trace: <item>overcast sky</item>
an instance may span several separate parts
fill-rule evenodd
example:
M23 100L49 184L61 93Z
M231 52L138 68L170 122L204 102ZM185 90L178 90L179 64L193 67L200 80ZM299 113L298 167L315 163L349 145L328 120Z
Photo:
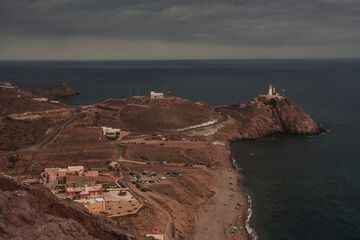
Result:
M0 59L170 59L278 58L349 58L360 57L360 0L213 0L89 0L0 0Z

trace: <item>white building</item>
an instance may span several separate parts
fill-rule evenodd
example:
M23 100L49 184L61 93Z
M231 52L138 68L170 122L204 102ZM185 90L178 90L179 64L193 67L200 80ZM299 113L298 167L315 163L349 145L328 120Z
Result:
M157 93L153 91L151 91L150 96L151 99L157 99L164 98L164 93Z
M118 133L118 136L121 132L121 129L116 129L109 127L102 127L103 133L106 136L111 137L115 137Z
M40 97L42 98L34 98L32 99L36 101L47 102L48 100L48 98Z
M162 234L146 234L146 237L152 237L156 239L157 240L163 240L164 239L164 235Z
M269 86L268 95L275 95L275 87L274 87L270 84Z

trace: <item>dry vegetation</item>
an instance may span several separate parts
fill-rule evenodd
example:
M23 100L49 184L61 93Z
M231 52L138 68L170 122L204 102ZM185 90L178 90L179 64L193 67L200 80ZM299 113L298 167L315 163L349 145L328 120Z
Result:
M0 89L0 116L6 116L10 114L17 114L27 112L33 112L50 110L63 108L67 105L61 104L56 104L48 102L41 102L32 100L32 94L24 90L19 89L15 88L13 89Z
M160 132L188 127L192 126L220 118L220 115L212 110L201 105L196 104L186 99L152 99L150 103L150 99L140 99L118 100L111 99L101 103L107 107L112 108L119 109L119 111L102 111L97 122L101 125L115 127L119 127L128 131L143 133L149 133Z
M59 125L63 122L70 118L71 114L67 109L63 111L55 112L39 114L41 116L37 119L31 120L14 120L7 118L0 119L0 151L11 151L32 146L38 142Z
M115 157L118 152L117 149L112 146L104 145L93 145L95 146L75 147L66 146L68 147L50 148L33 153L24 153L16 155L19 159L17 163L13 165L8 160L8 156L0 156L0 172L5 172L11 174L20 174L26 172L35 176L35 177L46 167L65 167L73 165L83 165L89 167L103 167L109 166L110 163Z
M72 123L60 132L60 134L55 137L48 145L48 146L52 147L56 146L57 147L63 146L68 144L71 142L72 145L78 145L90 143L106 141L107 139L102 133L102 129L96 125L94 116L94 112L83 112L79 113L79 117Z
M159 163L165 161L173 163L182 163L191 162L195 163L206 162L211 162L211 155L209 152L209 146L203 142L185 142L187 143L179 142L175 143L169 142L154 141L153 143L145 142L145 144L123 144L124 153L124 157L128 159L132 159L137 161L148 162L157 162ZM163 143L165 145L160 145L159 143Z

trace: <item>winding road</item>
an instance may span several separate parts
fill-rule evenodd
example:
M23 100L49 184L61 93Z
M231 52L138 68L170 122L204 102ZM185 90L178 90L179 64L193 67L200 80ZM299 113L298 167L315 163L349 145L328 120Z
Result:
M40 142L33 146L26 149L22 149L14 151L0 152L0 156L15 154L28 153L37 151L55 137L59 132L77 119L79 110L75 109L70 111L73 113L73 116L60 125L42 140ZM115 146L118 150L118 153L114 161L114 162L118 162L121 159L122 155L122 151L121 147L117 146L116 142L122 143L120 142L128 142L134 140L150 137L152 137L152 135L148 134L150 135L145 135L128 139L119 140L115 142L107 142L103 143L95 142L98 144L102 144L111 145ZM201 126L189 129L185 129L180 131L173 131L178 133L181 132L193 131L195 130L202 129L214 126L219 124L228 120L228 115L221 113L220 114L222 115L222 119L212 124L207 125L205 126ZM174 132L165 132L164 135L168 135ZM90 144L83 144L85 146ZM131 161L129 160L124 160L127 161Z
M42 140L37 144L29 148L15 151L1 152L0 151L0 156L5 155L16 154L33 152L38 150L46 144L53 138L64 128L76 120L78 116L78 111L76 110L70 110L73 112L73 116L60 125Z

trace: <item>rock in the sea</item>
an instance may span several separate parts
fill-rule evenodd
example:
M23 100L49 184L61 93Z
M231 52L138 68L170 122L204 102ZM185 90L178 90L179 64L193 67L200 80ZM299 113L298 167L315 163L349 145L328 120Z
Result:
M71 85L65 81L62 81L58 86L51 88L45 89L43 92L44 94L50 98L62 98L72 96L79 95L79 93L71 87Z

